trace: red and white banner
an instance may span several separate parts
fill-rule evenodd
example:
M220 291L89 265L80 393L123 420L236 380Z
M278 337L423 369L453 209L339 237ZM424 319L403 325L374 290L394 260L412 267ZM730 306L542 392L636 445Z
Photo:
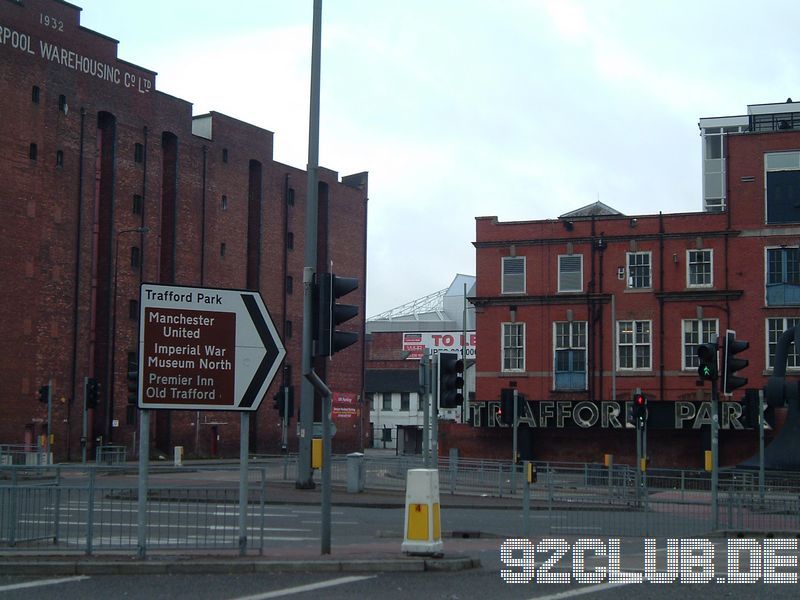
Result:
M409 352L407 360L420 360L426 349L433 354L441 352L461 352L463 341L463 332L455 331L442 332L403 333L403 350ZM467 331L466 344L466 358L475 359L476 337L475 331Z

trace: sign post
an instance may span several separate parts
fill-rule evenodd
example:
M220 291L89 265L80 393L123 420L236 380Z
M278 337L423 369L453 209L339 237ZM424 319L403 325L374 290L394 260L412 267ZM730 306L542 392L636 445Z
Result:
M252 291L199 288L143 283L140 289L140 306L138 404L140 409L139 498L139 555L144 558L146 539L146 514L149 449L149 410L154 409L189 410L227 410L242 411L240 438L240 486L239 553L246 553L247 475L249 440L249 412L258 409L285 356L286 352L259 293Z

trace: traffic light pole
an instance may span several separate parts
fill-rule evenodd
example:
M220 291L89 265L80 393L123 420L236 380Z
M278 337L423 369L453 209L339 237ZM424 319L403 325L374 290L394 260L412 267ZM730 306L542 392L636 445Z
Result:
M83 396L82 426L81 446L82 452L82 463L86 464L88 439L87 438L88 421L87 404L87 395L88 377L84 377Z
M305 376L301 378L300 427L299 451L296 487L302 489L312 489L314 485L311 466L311 446L314 406L314 388L308 378L312 374L314 290L314 275L317 263L318 211L318 192L317 171L319 159L319 117L320 95L321 28L322 0L314 0L313 13L311 70L308 159L307 171L306 230L305 241L303 335L302 360L302 371Z
M430 445L430 459L429 468L438 469L438 421L439 395L438 374L439 370L432 368L430 378L432 391L430 405L430 422L431 430L429 443ZM433 384L433 372L437 373L437 380L436 385ZM440 356L436 355L437 364Z
M518 390L514 387L513 394L513 431L512 454L512 493L516 493L517 457L518 433Z
M52 378L48 382L47 414L47 433L45 447L46 449L45 464L51 464L51 457L50 459L51 449L52 423Z
M716 531L718 524L718 446L719 425L717 381L713 380L711 387L711 445L712 461L711 484L711 500L712 522L712 530Z
M765 494L765 467L764 448L765 440L764 433L765 427L764 408L764 393L763 389L759 389L758 394L759 426L759 496L762 502L763 502Z
M642 472L641 468L642 448L642 429L638 415L636 418L636 478L637 500L641 501L642 491Z
M319 392L322 398L322 441L321 492L321 554L331 554L331 548L331 426L331 391L312 369L306 377L311 385Z
M283 397L284 407L282 422L282 431L281 446L283 452L287 452L288 448L288 432L289 410L289 389L288 385L284 385L283 391L284 391Z
M429 354L425 351L420 362L419 387L420 401L423 414L423 467L427 469L430 465L430 433L429 428L430 415L429 410L430 396L429 392L431 379L430 374L430 365L431 363Z

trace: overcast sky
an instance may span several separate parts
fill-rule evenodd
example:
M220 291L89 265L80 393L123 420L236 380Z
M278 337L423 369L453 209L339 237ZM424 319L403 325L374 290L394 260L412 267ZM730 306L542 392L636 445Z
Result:
M501 220L548 219L599 200L626 214L696 211L701 208L699 117L745 114L747 104L784 101L790 96L800 97L797 25L800 20L800 4L795 0L761 2L685 0L323 0L320 163L344 175L369 170L369 209L367 317L448 286L456 273L474 274L475 216L497 215ZM83 8L82 25L120 40L118 57L158 72L157 89L193 102L195 114L216 110L275 132L275 159L304 169L307 159L312 0L71 0Z

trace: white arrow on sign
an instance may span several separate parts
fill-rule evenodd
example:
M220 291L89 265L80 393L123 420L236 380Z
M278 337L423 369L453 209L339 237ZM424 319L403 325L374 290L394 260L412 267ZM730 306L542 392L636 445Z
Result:
M259 292L250 291L142 284L140 306L139 408L158 409L224 410L257 410L286 355L285 350Z

